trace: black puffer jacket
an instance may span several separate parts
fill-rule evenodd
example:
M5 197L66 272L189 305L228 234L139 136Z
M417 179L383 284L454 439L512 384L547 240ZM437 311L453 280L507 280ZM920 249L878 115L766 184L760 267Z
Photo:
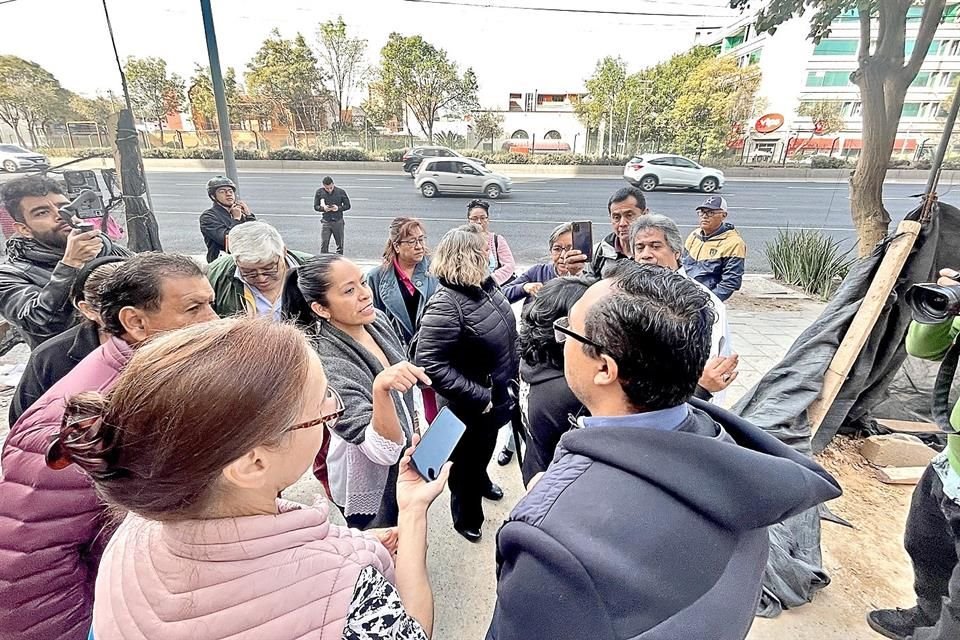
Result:
M507 422L513 405L508 393L508 384L518 376L517 334L515 317L508 302L492 279L488 278L481 287L463 287L440 280L440 286L428 303L423 315L416 344L415 359L418 365L424 367L433 384L433 388L449 402L452 411L460 417L480 414L492 402L493 417L499 422Z

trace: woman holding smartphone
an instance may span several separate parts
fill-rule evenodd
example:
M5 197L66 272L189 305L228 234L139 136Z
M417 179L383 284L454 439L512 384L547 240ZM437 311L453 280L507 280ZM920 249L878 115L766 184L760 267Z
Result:
M289 640L311 633L323 638L430 638L433 622L433 598L426 569L426 511L441 490L446 468L437 481L426 484L410 467L411 448L403 455L396 491L400 508L399 529L378 536L330 524L326 503L312 508L277 499L278 492L293 484L307 470L329 431L346 411L338 391L329 383L322 363L303 334L294 327L264 319L243 318L214 321L161 335L138 349L107 399L97 394L82 394L68 400L64 422L47 460L65 473L87 472L105 503L127 515L104 552L96 582L92 636L98 639L184 637L199 640L242 636ZM224 375L224 371L243 371L244 375Z
M433 382L433 387L441 399L466 426L466 431L453 453L453 470L450 478L451 508L455 529L470 542L480 541L483 520L482 499L500 500L504 492L489 479L486 469L495 448L498 429L510 419L513 404L508 393L509 384L518 376L517 336L516 321L508 302L489 273L486 240L481 229L473 224L452 229L443 236L433 256L430 271L439 278L440 286L428 305L422 318L415 359Z

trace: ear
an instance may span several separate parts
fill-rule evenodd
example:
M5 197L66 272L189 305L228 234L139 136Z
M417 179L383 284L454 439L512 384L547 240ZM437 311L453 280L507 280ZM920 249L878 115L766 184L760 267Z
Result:
M16 221L14 223L14 227L17 233L22 236L28 238L33 238L33 234L31 229L23 223Z
M121 309L118 315L118 318L125 331L125 334L129 335L135 344L141 342L150 336L149 323L145 314L140 310L131 306L126 306Z
M222 472L225 481L235 487L243 489L259 489L264 487L268 480L268 463L265 449L261 447L255 447L226 466Z
M618 383L618 365L611 357L605 354L600 354L599 361L594 377L594 385L603 387Z
M328 310L319 303L318 302L314 302L310 304L311 310L319 317L325 320L329 320L331 316Z
M101 321L99 314L93 310L88 302L82 300L75 305L79 312L87 319L97 323L99 325Z

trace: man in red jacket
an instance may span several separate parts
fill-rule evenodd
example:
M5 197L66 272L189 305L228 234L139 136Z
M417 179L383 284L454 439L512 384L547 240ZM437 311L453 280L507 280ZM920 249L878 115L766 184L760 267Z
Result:
M80 392L108 392L139 342L161 332L217 318L212 307L214 293L198 265L191 258L174 254L142 253L123 263L102 287L102 316L110 339L88 356L33 404L12 427L2 449L0 487L0 640L85 640L89 632L96 572L102 550L110 536L109 519L88 477L72 464L58 471L47 465L46 456L52 438L60 431L65 399Z

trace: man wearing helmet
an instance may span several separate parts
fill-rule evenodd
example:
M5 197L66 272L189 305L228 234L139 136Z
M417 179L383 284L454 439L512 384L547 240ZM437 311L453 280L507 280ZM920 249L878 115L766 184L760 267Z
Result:
M212 200L212 206L201 214L199 220L200 228L207 250L206 258L208 263L217 259L222 252L229 253L229 233L232 228L242 223L257 219L246 204L237 198L236 191L236 185L229 178L218 176L208 181L207 186L208 197Z

